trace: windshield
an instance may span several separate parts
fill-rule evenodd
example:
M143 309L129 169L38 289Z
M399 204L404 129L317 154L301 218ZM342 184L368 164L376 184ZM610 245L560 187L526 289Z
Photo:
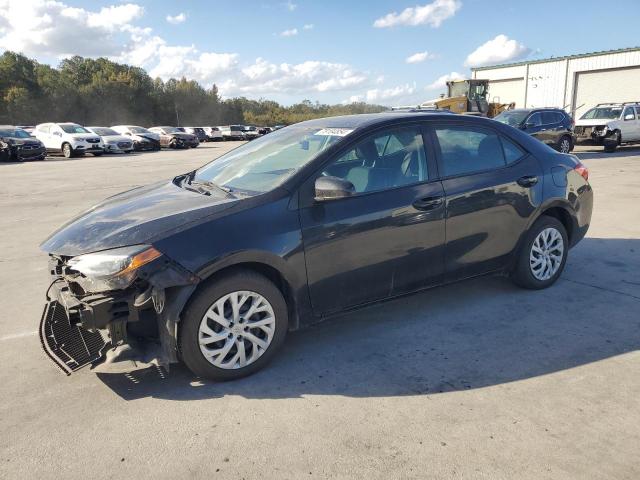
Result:
M617 119L620 115L622 111L622 107L597 107L591 109L584 114L580 119Z
M193 180L211 182L219 186L254 194L267 192L279 186L299 169L315 158L318 154L352 131L348 129L293 126L255 140L234 150L196 171Z
M104 127L92 127L92 131L93 130L95 134L102 136L119 135L119 133L112 129Z
M163 129L165 133L183 133L181 130L175 127L162 127L162 131Z
M0 132L0 137L26 138L30 138L31 137L29 133L21 129L1 129Z
M142 127L132 126L133 127L129 127L130 132L135 134L148 133L153 133L148 130Z
M529 112L525 111L505 111L494 117L494 120L507 125L516 127L521 125L527 116Z
M73 134L80 134L91 133L85 128L79 125L71 124L59 124L60 128L66 133Z
M236 125L233 125L228 128L233 131L242 131L244 127Z

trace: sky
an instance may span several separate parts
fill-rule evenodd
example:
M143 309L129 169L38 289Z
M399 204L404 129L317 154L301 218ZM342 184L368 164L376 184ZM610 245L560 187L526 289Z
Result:
M215 83L223 97L269 98L288 105L305 99L331 104L358 101L388 105L412 105L438 96L445 88L446 79L468 77L472 67L640 46L637 20L640 16L640 0L594 1L500 0L321 0L226 0L124 0L0 0L0 51L13 50L54 66L67 56L103 57L145 68L154 78L188 77L208 87Z

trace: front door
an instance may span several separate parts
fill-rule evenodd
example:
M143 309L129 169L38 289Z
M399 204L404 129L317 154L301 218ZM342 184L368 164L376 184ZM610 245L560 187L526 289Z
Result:
M434 135L439 168L446 197L446 276L447 280L456 280L500 269L506 266L529 219L542 200L542 170L538 161L509 139L487 127L451 124L434 128Z
M311 186L319 175L340 177L354 184L355 194L351 197L329 201L316 202L309 198L301 200L300 218L302 227L308 280L314 313L325 314L423 288L441 282L444 270L444 248L445 237L443 189L435 174L435 163L431 149L425 150L422 130L418 125L379 131L341 152L310 180ZM301 195L313 195L310 190L302 188Z

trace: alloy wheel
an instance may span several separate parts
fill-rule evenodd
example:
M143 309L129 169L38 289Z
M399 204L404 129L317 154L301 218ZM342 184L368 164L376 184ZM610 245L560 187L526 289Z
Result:
M270 345L275 333L275 314L272 306L265 297L255 292L247 291L235 291L220 298L211 305L201 320L198 332L198 338L200 350L205 358L216 367L223 369L236 369L245 367L253 363L264 354Z
M571 143L569 139L565 137L561 140L560 147L560 152L563 153L569 153L571 149Z
M530 253L530 266L531 272L536 279L542 281L546 281L553 277L558 271L562 263L564 255L564 241L562 235L556 228L549 227L542 230L536 237L532 245Z

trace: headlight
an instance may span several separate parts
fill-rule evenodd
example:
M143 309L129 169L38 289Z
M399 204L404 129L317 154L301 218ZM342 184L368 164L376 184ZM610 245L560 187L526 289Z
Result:
M137 270L144 265L160 257L162 254L154 248L148 245L138 245L82 255L72 258L68 263L69 267L85 276L89 283L89 291L94 292L109 290L115 290L127 288L136 278Z

